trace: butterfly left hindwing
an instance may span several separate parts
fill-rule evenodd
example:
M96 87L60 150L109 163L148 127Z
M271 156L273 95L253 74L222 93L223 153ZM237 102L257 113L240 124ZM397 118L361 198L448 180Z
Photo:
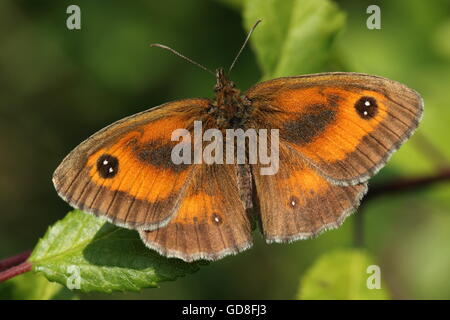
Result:
M152 231L140 230L140 235L145 244L149 247L168 257L176 257L188 261L203 259L216 260L231 254L235 254L252 246L251 222L245 210L244 203L240 200L236 168L236 165L219 164L210 165L205 164L196 166L193 178L190 182L186 193L180 204L177 214L166 226Z

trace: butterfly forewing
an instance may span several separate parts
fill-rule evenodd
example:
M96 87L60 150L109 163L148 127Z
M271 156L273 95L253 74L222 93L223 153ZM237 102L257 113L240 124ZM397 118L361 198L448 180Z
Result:
M276 79L261 83L250 89L246 95L255 110L253 121L255 126L262 127L276 128L280 130L280 143L286 143L314 167L324 176L334 183L343 185L356 184L366 181L382 167L393 152L415 131L422 116L423 104L421 97L414 91L399 83L381 77L352 73L327 73L321 74Z
M54 173L53 181L58 194L74 207L93 213L121 226L139 229L154 229L167 223L177 210L179 203L192 176L193 165L176 165L172 162L171 151L176 142L171 141L171 135L174 130L181 128L192 130L194 121L203 119L210 101L204 99L190 99L166 104L162 106L119 121L95 134L82 143L67 156Z

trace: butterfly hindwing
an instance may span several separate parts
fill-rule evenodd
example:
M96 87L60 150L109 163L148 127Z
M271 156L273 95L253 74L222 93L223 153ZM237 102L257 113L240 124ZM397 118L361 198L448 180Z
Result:
M168 257L176 257L188 261L203 259L210 260L216 260L227 255L235 254L252 246L251 225L250 220L246 213L244 204L240 197L236 168L234 165L221 164L205 165L196 166L191 180L174 218L165 226L153 231L140 231L141 238L147 246Z
M267 242L288 242L296 240L309 238L329 229L336 228L341 225L345 218L353 212L358 206L367 189L367 183L351 186L342 186L334 185L321 176L293 150L285 145L280 147L279 155L280 159L279 171L274 175L260 175L260 165L253 166L252 170L259 201L261 230Z

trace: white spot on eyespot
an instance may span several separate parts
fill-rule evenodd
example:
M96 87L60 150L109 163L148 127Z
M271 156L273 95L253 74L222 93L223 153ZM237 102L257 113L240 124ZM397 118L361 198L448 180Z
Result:
M365 111L362 113L366 116L369 114L367 113L369 112Z
M370 101L365 101L365 106L370 106L371 105Z
M105 159L103 162L103 165L107 165L108 164L108 160Z
M216 224L218 225L222 223L222 219L219 214L214 213L212 217L212 221Z
M296 202L295 201L291 201L291 205L294 206L296 205Z
M111 166L109 169L109 173L112 173L114 170Z

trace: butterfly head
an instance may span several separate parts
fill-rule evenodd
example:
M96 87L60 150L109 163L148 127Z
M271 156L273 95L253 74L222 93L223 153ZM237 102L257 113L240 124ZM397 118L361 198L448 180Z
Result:
M216 96L216 101L219 108L232 109L236 108L240 101L240 90L236 88L234 83L226 76L223 68L218 68L215 73L216 77L216 83L214 87L214 91Z
M235 84L225 75L225 72L223 68L218 68L215 73L216 79L216 83L214 89L215 92L217 93L221 91L233 90L235 88Z
M245 123L249 115L248 112L248 104L243 98L239 89L235 87L235 85L226 75L223 68L218 68L216 71L216 83L214 88L215 94L215 99L212 104L212 113L217 120L217 124L219 128L235 128L242 127Z

